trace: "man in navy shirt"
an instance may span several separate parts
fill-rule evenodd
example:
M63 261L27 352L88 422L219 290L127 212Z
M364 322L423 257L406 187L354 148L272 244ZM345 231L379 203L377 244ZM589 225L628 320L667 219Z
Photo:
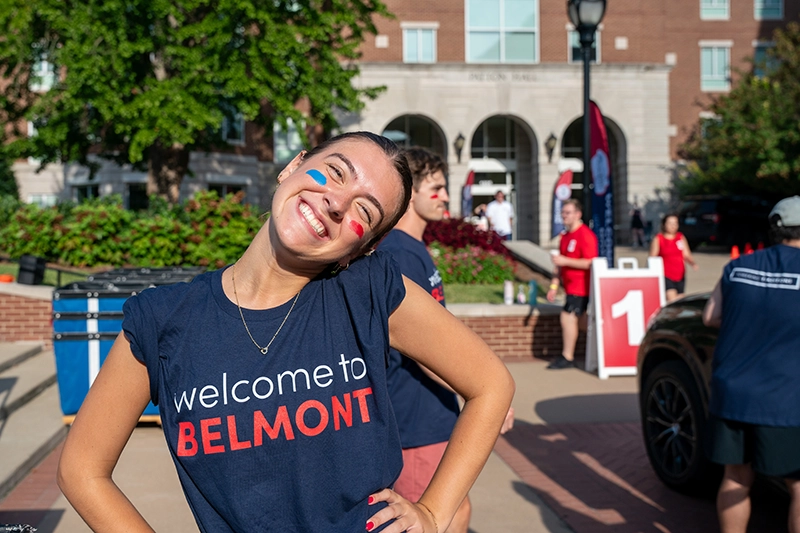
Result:
M703 320L706 325L721 327L713 358L710 403L710 434L709 459L726 466L717 497L717 509L722 533L746 532L751 506L749 494L756 472L784 479L792 499L788 521L790 533L800 533L800 376L800 312L800 195L778 201L769 217L774 246L732 261L726 267L704 310Z
M441 379L409 358L392 349L390 353L387 374L390 398L398 424L403 452L403 469L393 489L410 501L417 502L427 487L441 459L459 413L459 407L456 395ZM443 220L449 199L446 184L447 165L440 157L421 148L409 148L406 153L413 179L412 198L407 211L395 227L380 244L378 249L390 253L399 265L402 274L422 287L444 306L445 302L442 279L422 240L428 222ZM448 527L447 533L467 533L472 507L467 496Z

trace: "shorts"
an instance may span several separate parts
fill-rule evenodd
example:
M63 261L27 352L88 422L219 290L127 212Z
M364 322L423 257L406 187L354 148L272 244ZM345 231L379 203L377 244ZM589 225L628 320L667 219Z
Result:
M800 427L778 427L758 425L718 418L712 415L708 422L707 457L713 462L721 464L744 464L751 463L753 470L761 474L782 478L800 480Z
M412 448L402 449L404 466L399 477L395 483L393 490L411 502L417 502L428 486L441 460L448 442L444 442Z
M679 281L675 281L665 277L665 290L675 289L677 293L681 294L685 293L685 278Z
M589 298L585 296L566 295L566 301L563 310L568 313L573 313L577 316L580 316L586 312L589 302Z

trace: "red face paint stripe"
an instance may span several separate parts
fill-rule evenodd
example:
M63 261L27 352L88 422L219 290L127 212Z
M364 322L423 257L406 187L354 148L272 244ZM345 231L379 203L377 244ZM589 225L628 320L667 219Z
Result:
M349 224L350 228L357 234L359 238L363 238L364 232L363 226L359 223L355 221L351 220Z
M438 194L435 194L431 196L431 199L437 199L439 198Z

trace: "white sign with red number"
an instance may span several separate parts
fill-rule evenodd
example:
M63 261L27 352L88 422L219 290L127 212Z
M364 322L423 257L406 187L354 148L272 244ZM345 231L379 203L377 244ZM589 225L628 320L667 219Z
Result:
M665 304L664 292L663 260L659 257L650 257L646 268L639 268L635 258L619 258L617 269L609 269L606 257L593 259L591 269L591 301L592 309L587 337L587 348L586 369L590 371L597 370L600 378L605 379L612 375L635 375L637 371L637 352L643 338L648 320Z

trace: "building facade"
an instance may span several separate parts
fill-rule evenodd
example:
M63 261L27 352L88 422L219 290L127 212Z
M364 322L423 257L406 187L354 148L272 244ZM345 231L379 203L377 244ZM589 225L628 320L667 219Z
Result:
M514 237L551 246L552 197L559 174L570 168L575 174L574 195L581 199L582 161L583 68L577 36L566 15L566 0L386 0L394 18L375 20L379 33L365 41L357 84L364 87L382 86L386 89L359 114L341 116L342 130L364 129L387 135L403 145L423 145L443 155L450 162L449 189L452 215L461 216L459 199L468 174L474 171L473 204L489 201L497 190L503 190L516 208ZM706 106L736 83L737 70L752 70L751 58L760 59L771 45L773 31L800 17L800 2L793 0L611 0L596 35L591 72L591 97L604 113L609 136L618 242L626 242L631 208L639 207L654 226L665 211L672 177L680 164L680 146L708 114ZM234 153L192 154L193 177L184 179L182 194L190 194L194 189L245 190L249 201L266 207L272 190L271 181L290 153L299 147L296 136L279 133L257 136L243 125L233 128ZM24 200L35 201L46 187L61 187L60 197L74 197L87 181L79 169L55 168L34 176L25 162L16 165ZM145 175L105 166L95 181L99 194L118 192L128 199L136 197Z

